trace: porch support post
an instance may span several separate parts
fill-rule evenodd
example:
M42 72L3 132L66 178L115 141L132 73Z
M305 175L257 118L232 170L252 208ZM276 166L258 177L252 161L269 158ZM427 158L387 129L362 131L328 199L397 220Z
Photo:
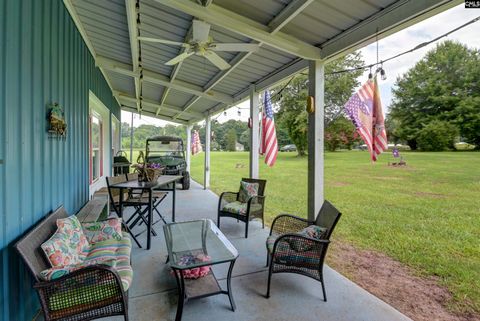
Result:
M250 117L252 124L250 131L250 136L249 169L249 178L259 178L259 93L255 89L255 85L250 85Z
M309 96L314 97L315 107L315 111L308 114L308 219L314 221L324 201L324 61L310 61L309 66Z
M205 143L205 153L204 174L204 189L208 189L210 185L210 154L211 126L211 117L209 114L206 119Z
M186 168L188 172L190 172L191 158L191 135L192 125L187 125L186 130L186 149L185 153L186 159Z

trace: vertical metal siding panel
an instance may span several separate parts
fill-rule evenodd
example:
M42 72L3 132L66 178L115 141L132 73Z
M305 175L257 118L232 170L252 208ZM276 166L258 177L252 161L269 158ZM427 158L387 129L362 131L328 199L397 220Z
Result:
M4 161L4 156L5 136L4 134L6 122L5 111L5 81L6 77L5 68L5 50L0 50L0 160L3 162L0 166L0 284L0 320L3 321L8 320L8 308L7 291L8 287L7 278L7 252L5 248L6 243L6 210L4 198L4 187L5 183L4 176L6 165ZM6 48L6 1L2 1L0 4L0 48Z
M99 69L95 67L93 59L66 10L61 0L9 0L0 2L0 159L5 160L0 169L0 321L31 320L39 306L38 300L28 275L18 257L11 249L14 241L48 212L63 204L71 214L75 212L88 200L88 93L90 89L115 115L120 116L120 109ZM47 105L57 101L65 109L68 131L66 141L48 138L46 131Z
M20 216L17 207L19 203L19 184L15 184L18 180L18 173L20 169L18 154L19 149L16 144L20 143L18 126L21 124L19 117L19 98L20 94L19 85L19 77L17 69L20 63L19 58L20 45L18 31L20 27L20 3L12 1L8 1L7 6L6 26L8 30L17 30L16 34L7 31L5 48L7 64L5 68L7 80L5 94L5 106L11 106L5 111L9 121L5 123L5 162L9 167L8 171L5 171L5 181L8 186L4 191L6 208L5 214L6 218L5 224L6 228L5 234L8 243L15 237L20 234ZM18 283L16 270L18 263L11 259L12 255L10 248L4 248L6 261L8 259L8 265L6 268L7 277L6 279L8 300L20 301L18 288L11 285ZM9 315L11 307L7 307ZM17 212L12 211L17 208Z

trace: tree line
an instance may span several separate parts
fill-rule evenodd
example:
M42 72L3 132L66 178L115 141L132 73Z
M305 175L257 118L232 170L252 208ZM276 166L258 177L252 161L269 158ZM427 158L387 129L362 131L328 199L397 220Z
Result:
M408 144L412 150L436 151L454 148L454 144L460 140L474 145L480 149L480 51L455 42L445 41L428 52L423 59L396 80L393 91L393 100L386 118L387 134L391 143ZM352 149L356 145L363 144L352 123L345 115L343 107L360 83L359 78L363 73L362 67L364 63L361 53L357 52L328 63L325 68L325 146L327 150L334 151L340 148ZM308 95L308 74L301 73L272 90L272 101L274 108L278 143L280 147L292 143L296 145L299 156L305 155L307 150L308 116L306 109L306 103ZM221 123L214 119L211 123L212 136L211 141L212 150L235 151L237 142L242 144L247 152L250 148L250 131L246 122L232 119ZM159 135L177 136L186 139L186 126L167 125L161 128L153 125L142 125L134 129L133 140L133 148L144 149L146 138ZM130 128L128 123L122 123L122 148L126 149L130 148ZM205 126L201 124L192 128L199 131L201 143L205 144ZM360 68L354 72L332 73L333 71Z

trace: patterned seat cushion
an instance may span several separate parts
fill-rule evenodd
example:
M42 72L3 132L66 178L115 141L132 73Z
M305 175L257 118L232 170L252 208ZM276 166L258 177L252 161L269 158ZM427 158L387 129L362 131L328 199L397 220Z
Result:
M327 228L318 226L316 225L311 225L307 227L298 232L299 235L316 239L320 240L320 239L324 238L327 232ZM295 251L302 252L310 250L314 245L314 242L309 240L304 240L300 242L296 240L291 242L290 241L290 245Z
M122 231L122 220L119 218L111 218L104 221L93 222L83 223L82 226L84 233L87 238L89 243L92 244L110 239L114 239L119 241L123 238Z
M238 199L241 203L246 203L252 197L258 196L259 183L251 183L243 181L241 181Z
M233 201L235 202L227 203L222 209L222 211L228 212L230 213L242 215L246 215L248 206L248 203L243 203L239 201ZM252 212L257 211L262 209L262 205L260 204L251 204L250 211Z
M81 225L76 216L71 216L67 218L57 220L57 230L48 240L41 245L41 248L52 267L71 265L82 263L89 251L90 246L86 237L83 232Z
M266 243L267 249L269 253L272 253L275 242L279 236L274 234L272 234L267 238ZM279 242L278 246L277 247L277 252L280 251L287 251L289 248L289 244L286 242Z

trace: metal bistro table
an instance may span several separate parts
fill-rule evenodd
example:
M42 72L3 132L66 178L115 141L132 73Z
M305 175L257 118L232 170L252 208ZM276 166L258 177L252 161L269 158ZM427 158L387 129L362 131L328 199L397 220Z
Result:
M123 217L123 189L136 190L140 190L147 191L148 193L149 206L148 213L147 240L147 250L149 250L151 246L151 235L153 215L152 193L154 189L155 190L172 191L172 221L175 222L175 210L176 188L176 181L182 179L182 176L170 175L162 175L154 182L149 182L129 181L112 185L111 184L110 188L116 188L120 189L119 200L119 216ZM171 188L162 186L168 186L170 183L172 186Z
M231 288L231 279L233 267L238 255L238 251L210 219L204 219L200 220L175 223L164 225L164 232L168 253L168 260L176 278L179 294L178 306L175 321L181 321L184 303L190 299L202 298L219 294L224 294L228 295L232 311L236 308ZM183 270L206 266L210 266L222 263L230 263L227 276L227 289L226 291L221 288L212 270L206 276L196 279L184 279ZM210 260L206 262L199 259L199 256L209 256Z

